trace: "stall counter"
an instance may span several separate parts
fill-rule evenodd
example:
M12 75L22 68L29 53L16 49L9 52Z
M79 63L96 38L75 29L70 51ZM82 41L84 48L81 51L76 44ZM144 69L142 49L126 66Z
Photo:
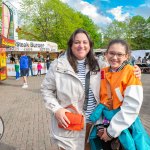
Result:
M7 76L16 76L15 68L15 64L7 64ZM47 73L46 64L47 63L41 63L42 67L41 74L46 74ZM33 63L32 65L33 75L37 75L37 63ZM29 76L31 76L31 72L29 68Z

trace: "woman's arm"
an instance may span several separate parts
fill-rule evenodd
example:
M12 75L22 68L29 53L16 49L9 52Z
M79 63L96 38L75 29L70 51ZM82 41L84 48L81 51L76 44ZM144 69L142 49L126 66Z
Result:
M65 128L67 127L70 122L66 116L65 113L70 111L67 111L69 110L63 108L58 102L57 97L56 99L56 94L57 88L56 90L55 74L56 62L53 62L50 67L49 70L46 75L43 81L41 86L41 90L44 100L46 107L55 114L55 116L59 124L60 124Z
M61 108L62 108L60 104L59 104L57 99L56 96L56 89L55 74L56 63L58 62L54 61L51 65L41 85L41 90L44 101L47 108L54 113L56 111Z

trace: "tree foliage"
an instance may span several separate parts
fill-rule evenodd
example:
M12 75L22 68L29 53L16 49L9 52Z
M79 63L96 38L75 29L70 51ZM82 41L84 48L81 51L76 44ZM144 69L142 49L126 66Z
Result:
M107 48L108 43L111 39L120 38L125 39L129 44L132 49L150 49L150 17L146 19L140 16L135 16L131 18L126 19L123 23L115 20L110 24L105 29L102 34L99 31L101 31L101 28L95 25L89 17L84 15L77 11L70 8L67 4L63 3L59 0L22 0L21 5L21 10L20 15L21 21L21 31L19 35L20 39L32 40L45 41L49 41L56 42L60 49L66 49L66 45L67 41L74 30L78 28L82 28L88 31L91 37L94 42L95 48ZM102 40L102 35L104 37Z
M141 49L150 49L150 18L146 19L148 20L145 19L141 16L135 16L131 18L126 20L123 22L113 21L106 29L104 33L105 41L102 46L106 48L107 45L109 40L117 38L121 38L126 40L129 44L131 48L132 49L136 49L134 50Z
M98 32L98 28L93 22L93 21L86 16L76 11L71 8L66 4L58 0L42 0L44 1L38 0L22 0L21 7L20 17L22 21L22 30L35 35L36 36L34 36L27 34L21 34L20 33L19 38L25 38L29 40L50 41L58 43L59 49L65 49L67 41L74 30L78 28L83 28L89 32L92 38L95 43L95 47L99 47L100 43L100 35Z

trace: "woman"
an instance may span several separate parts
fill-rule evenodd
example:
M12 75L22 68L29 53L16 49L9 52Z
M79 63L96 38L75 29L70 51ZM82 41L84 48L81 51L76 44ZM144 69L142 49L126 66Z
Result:
M68 42L68 47L67 51L65 55L55 60L51 65L48 72L45 77L43 81L41 90L43 95L46 106L51 112L51 137L56 143L60 149L71 150L82 150L86 149L86 150L90 149L87 140L89 130L91 126L91 121L90 123L89 117L95 107L99 103L100 75L99 70L99 66L98 62L94 56L93 51L93 43L90 38L88 34L85 30L81 29L77 29L71 36ZM86 123L83 130L79 131L71 131L63 129L58 127L58 123L62 125L65 129L70 122L64 113L71 111L65 108L72 104L77 110L77 111L85 116ZM90 81L88 98L88 102L85 111L83 109L85 98L85 81L86 75L90 70Z

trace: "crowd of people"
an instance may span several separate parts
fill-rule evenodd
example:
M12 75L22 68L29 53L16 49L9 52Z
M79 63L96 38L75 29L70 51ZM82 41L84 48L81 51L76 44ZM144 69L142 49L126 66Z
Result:
M146 65L150 67L150 56L144 56L144 57L143 59L140 55L136 61L135 59L135 63L138 64L148 64Z
M22 52L19 58L15 58L15 55L12 54L11 58L10 56L11 63L15 63L14 64L16 75L16 80L19 80L20 79L20 75L23 79L23 84L22 88L28 88L27 78L29 75L34 76L33 71L33 67L32 69L33 65L32 67L33 62L36 62L37 66L37 74L35 75L40 76L41 76L41 71L43 67L42 68L41 62L46 62L46 67L48 71L50 64L50 55L48 51L46 54L46 58L44 59L42 55L39 53L33 58L30 56L25 54L27 53L23 52Z
M41 85L41 90L46 108L50 111L51 117L51 134L50 136L52 141L57 144L60 150L101 150L99 149L108 150L113 150L114 148L118 150L145 150L150 149L150 139L143 126L138 116L143 100L143 88L140 80L141 74L139 67L129 65L130 49L125 41L118 39L111 41L108 46L105 56L109 66L104 68L103 62L98 61L93 52L93 43L87 31L80 29L76 29L73 33L68 41L68 47L65 54L53 61ZM79 122L74 123L73 119L69 120L66 115L72 112L84 116L84 127L79 131L68 128L78 124ZM100 130L97 126L103 127L102 134L98 134ZM104 125L107 121L107 126Z

